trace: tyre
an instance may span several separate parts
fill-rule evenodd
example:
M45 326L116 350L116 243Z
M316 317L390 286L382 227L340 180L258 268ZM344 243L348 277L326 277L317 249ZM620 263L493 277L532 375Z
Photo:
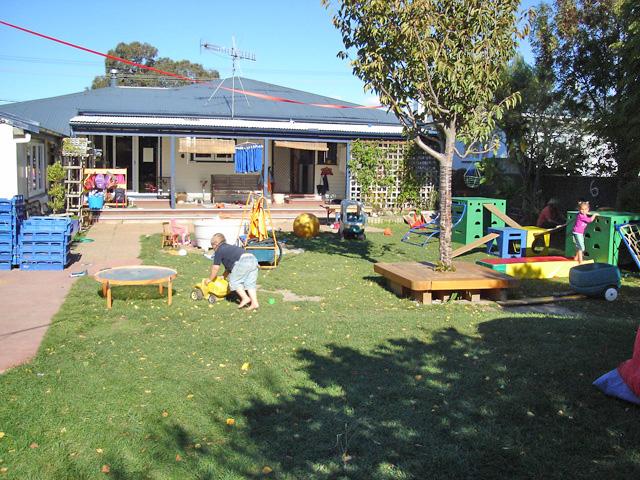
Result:
M211 294L208 298L207 301L208 299L209 304L215 304L217 301L217 297L215 295Z
M615 287L611 286L606 288L603 294L603 295L606 300L611 302L616 300L618 296L618 289Z
M202 300L204 296L203 295L202 291L199 289L193 289L190 296L192 300L197 301Z
M361 241L362 241L366 240L366 236L365 233L360 233L362 234L358 234L357 239Z

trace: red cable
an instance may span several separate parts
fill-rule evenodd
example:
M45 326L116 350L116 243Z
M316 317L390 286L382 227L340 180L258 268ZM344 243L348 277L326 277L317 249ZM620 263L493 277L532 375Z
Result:
M49 40L74 48L140 68L152 71L161 74L195 83L205 83L209 81L194 79L178 74L162 70L135 62L116 56L100 52L75 44L31 30L0 20L0 24L2 24L39 37ZM351 106L331 104L324 104L308 103L249 91L220 86L221 89L228 91L247 95L266 100L279 102L313 106L324 108L345 109L374 109L381 108L381 105L373 106Z

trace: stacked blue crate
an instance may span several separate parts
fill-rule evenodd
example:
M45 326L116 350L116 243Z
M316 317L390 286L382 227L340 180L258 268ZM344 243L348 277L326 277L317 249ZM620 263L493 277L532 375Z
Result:
M19 267L23 270L63 270L68 263L72 232L74 228L74 221L67 218L41 217L32 217L23 222L19 238Z
M21 225L25 217L25 208L24 197L21 195L17 195L10 199L0 199L0 270L9 270L16 264L17 256L17 249L18 237Z

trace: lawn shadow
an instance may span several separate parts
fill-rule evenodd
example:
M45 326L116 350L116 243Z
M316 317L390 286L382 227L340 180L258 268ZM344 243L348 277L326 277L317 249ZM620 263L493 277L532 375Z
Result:
M304 239L291 235L286 238L286 245L290 248L301 248L307 251L318 253L324 253L354 258L361 258L371 263L379 262L381 257L389 253L393 253L401 255L405 253L402 249L397 248L395 244L380 244L372 242L368 240L361 240L349 239L341 240L336 233L322 232L314 238Z
M433 333L429 339L392 339L367 353L337 344L326 345L330 353L321 355L308 349L297 354L311 383L299 386L296 393L275 404L254 399L243 412L248 423L245 437L235 439L234 451L266 458L280 478L346 478L350 479L393 478L633 478L640 474L640 430L636 428L640 410L626 403L605 397L591 386L591 382L629 356L635 334L633 321L613 321L603 325L597 319L556 317L504 317L479 325L479 336L468 336L451 327Z

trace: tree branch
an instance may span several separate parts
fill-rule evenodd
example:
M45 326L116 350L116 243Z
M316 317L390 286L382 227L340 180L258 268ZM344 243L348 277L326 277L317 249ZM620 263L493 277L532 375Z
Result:
M415 136L414 141L421 149L441 163L445 160L445 155L435 150L425 143L419 135Z

